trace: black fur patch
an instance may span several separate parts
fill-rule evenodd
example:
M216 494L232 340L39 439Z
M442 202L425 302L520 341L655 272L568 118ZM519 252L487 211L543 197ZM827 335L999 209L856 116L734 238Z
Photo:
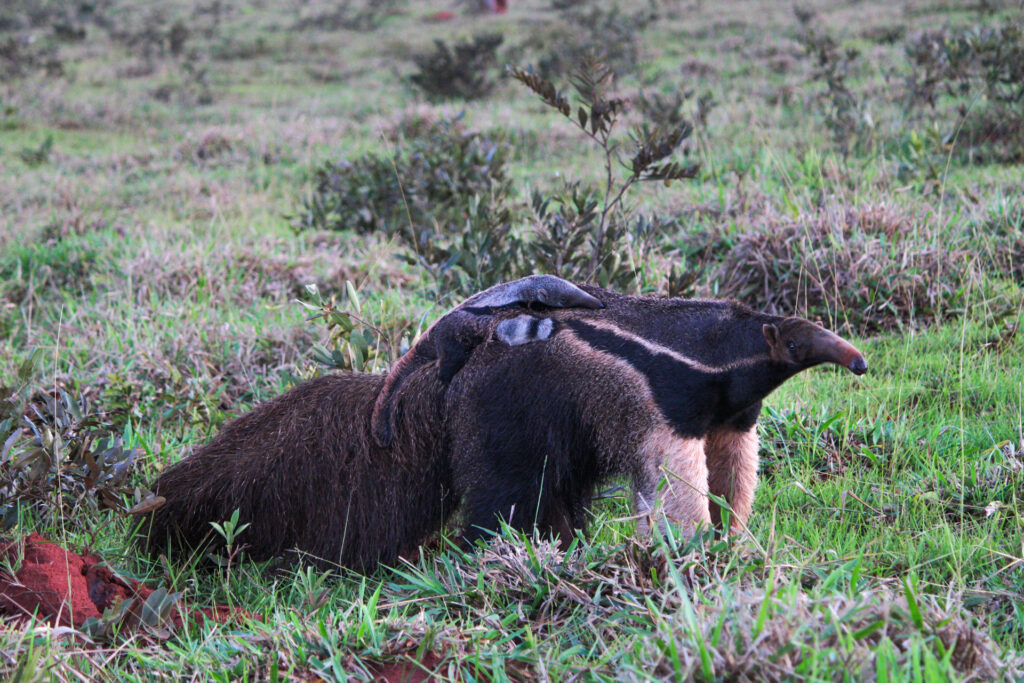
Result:
M464 307L457 309L462 312L480 316L492 315L497 309L491 306L478 307L468 306L462 306ZM512 305L501 307L502 308L509 308L517 304L512 304Z
M717 396L720 392L714 390L721 380L718 376L701 371L667 354L653 352L640 343L606 329L596 327L581 321L569 319L566 324L583 341L596 350L621 358L646 377L655 401L662 414L680 436L698 438L706 435L712 416L718 412L715 405L709 411L706 402L709 396Z
M538 318L533 318L530 323L529 330L529 337L535 339L538 337L540 322L542 321Z

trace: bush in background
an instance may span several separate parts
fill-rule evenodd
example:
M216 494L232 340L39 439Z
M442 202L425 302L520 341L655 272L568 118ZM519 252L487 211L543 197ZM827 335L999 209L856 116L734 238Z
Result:
M556 1L555 8L560 15L556 22L547 21L535 31L532 38L524 42L519 48L527 56L531 56L536 72L547 79L563 77L572 73L587 53L602 51L610 68L619 75L636 72L641 59L643 32L657 17L656 12L647 7L632 12L624 10L617 4L607 7L597 4L561 2Z
M1024 30L1019 22L1010 20L996 27L973 26L956 30L946 29L924 32L907 41L905 49L912 66L908 82L908 99L911 106L926 106L944 118L945 137L944 142L952 145L956 158L973 163L1021 163L1024 159Z
M667 185L673 181L695 177L700 165L670 160L693 131L692 123L684 120L657 124L641 123L630 131L628 145L619 135L617 125L629 102L612 94L613 73L604 53L589 52L580 59L571 80L578 99L576 107L549 81L528 69L509 67L509 73L529 88L599 147L604 161L604 182L593 186L577 182L568 184L549 198L535 193L532 202L536 223L534 238L524 245L531 262L538 270L580 281L593 281L601 285L633 290L638 289L641 270L653 248L658 222L638 216L622 200L630 188L639 182L661 181ZM616 179L615 168L624 169L623 177Z
M865 335L920 324L931 324L963 314L967 302L963 297L969 281L981 282L992 268L1005 272L1010 266L1013 251L1021 249L1020 234L1006 220L992 219L1004 228L1003 235L978 234L995 228L972 226L953 231L937 231L883 205L844 208L832 205L792 220L769 214L761 223L730 237L709 235L694 239L705 242L731 242L719 260L702 275L702 293L738 299L756 309L773 313L823 319L832 326ZM990 303L995 310L1015 306L993 291Z
M461 220L467 215L476 195L506 194L509 183L505 168L507 149L484 134L466 131L459 120L431 123L417 139L397 142L393 152L385 156L370 154L351 161L327 162L314 169L313 190L304 202L301 213L293 223L298 229L355 230L361 233L379 232L399 236L412 246L430 237L427 232Z
M106 413L92 409L86 396L59 387L43 390L37 389L36 374L42 354L37 350L23 362L17 373L14 386L0 388L0 531L11 528L28 510L45 520L64 516L68 523L74 520L73 511L81 505L120 509L123 496L131 494L131 489L124 484L138 451L124 448L122 437L114 432Z
M471 40L455 43L451 48L442 40L435 40L435 51L413 57L418 70L408 79L431 100L461 99L466 100L482 99L490 95L496 86L495 71L498 62L497 50L504 40L502 35L494 33L477 34Z

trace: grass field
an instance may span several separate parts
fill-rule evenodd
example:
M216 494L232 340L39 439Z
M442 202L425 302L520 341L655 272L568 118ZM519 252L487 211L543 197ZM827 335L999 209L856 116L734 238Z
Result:
M0 406L0 514L6 539L35 531L74 549L90 548L121 573L179 592L192 605L231 604L251 615L236 622L145 634L77 633L25 620L0 624L0 676L19 680L344 680L414 670L453 680L1018 680L1024 676L1024 334L1024 43L1020 2L738 2L580 3L518 0L500 17L457 12L449 22L426 20L444 7L417 0L337 3L251 0L17 2L0 7L0 385L11 399ZM214 573L140 559L127 540L136 518L126 515L156 474L248 408L325 369L311 355L318 344L352 362L352 337L334 337L295 300L321 305L306 285L351 311L357 289L361 316L393 334L383 345L401 345L480 284L539 270L530 193L557 194L565 178L604 187L603 150L499 67L505 63L546 65L556 85L572 96L569 72L555 68L587 43L603 45L618 75L613 92L630 98L619 139L657 92L697 125L675 158L701 163L696 178L630 187L623 224L643 215L655 226L646 249L639 230L622 237L616 288L634 292L734 297L758 308L819 319L859 345L871 367L863 378L827 368L804 372L768 398L761 420L761 481L747 538L635 538L625 493L598 502L590 531L568 554L513 532L474 553L442 548L369 576L324 575L304 566L278 575L243 560ZM515 263L470 273L477 233L435 210L440 199L423 188L424 224L357 231L308 220L323 164L384 159L406 188L416 188L410 150L419 140L441 155L458 135L475 132L501 152ZM482 32L502 33L489 95L473 100L431 98L410 82L415 56ZM84 463L84 437L112 440L109 461ZM367 354L368 369L386 370L388 353ZM48 396L78 407L79 414L46 407ZM425 246L408 237L429 227L439 233ZM461 212L471 198L457 195L450 206ZM458 264L446 257L469 244Z

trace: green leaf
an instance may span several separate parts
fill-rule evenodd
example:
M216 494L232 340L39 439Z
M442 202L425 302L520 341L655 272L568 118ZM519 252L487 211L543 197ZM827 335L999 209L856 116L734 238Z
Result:
M924 628L924 623L917 599L914 576L911 574L904 579L904 592L913 623L919 630Z
M357 290L351 281L346 280L346 289L348 297L357 314L361 313L361 305Z

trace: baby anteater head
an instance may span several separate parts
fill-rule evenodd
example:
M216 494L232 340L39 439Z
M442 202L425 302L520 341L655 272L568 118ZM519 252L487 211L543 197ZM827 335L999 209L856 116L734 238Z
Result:
M858 375L864 374L867 370L867 364L863 355L851 344L834 333L812 322L797 317L789 317L775 323L763 324L762 331L770 349L769 354L773 360L802 369L823 363L834 363L844 367Z
M532 275L510 282L494 286L469 298L454 310L460 310L488 308L498 308L515 304L527 304L538 303L551 308L572 308L577 307L595 309L604 307L603 303L574 284L568 281L553 275Z

